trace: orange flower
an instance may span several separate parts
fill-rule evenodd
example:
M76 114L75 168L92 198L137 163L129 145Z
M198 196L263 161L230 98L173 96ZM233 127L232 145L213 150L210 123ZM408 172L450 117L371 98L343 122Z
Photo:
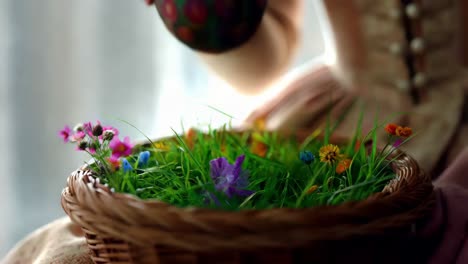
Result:
M265 157L268 150L268 146L264 143L260 141L255 140L252 144L251 149L252 153L261 157Z
M338 164L336 168L336 172L337 174L341 174L347 170L350 167L351 163L351 159L342 159Z
M360 140L356 140L354 148L354 151L358 151L360 149L361 145L361 141Z
M193 148L195 139L196 139L197 133L197 131L195 129L191 128L186 132L186 134L185 136L187 144L189 148Z
M315 192L318 188L318 186L316 185L311 186L309 189L308 189L306 193L309 194L311 194Z
M397 136L404 137L408 137L412 135L412 129L409 127L404 127L398 126L400 127L397 127L395 132Z
M113 156L112 156L108 158L107 159L107 160L111 166L112 170L114 171L118 169L120 167L121 163L120 159L117 158Z
M390 123L385 126L385 131L391 135L396 135L396 130L399 126L395 124L391 123Z

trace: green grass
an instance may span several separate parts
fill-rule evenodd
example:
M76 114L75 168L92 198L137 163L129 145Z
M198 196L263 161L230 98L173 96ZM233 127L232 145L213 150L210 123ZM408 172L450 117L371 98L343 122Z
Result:
M363 200L375 193L380 192L389 181L395 177L394 172L389 168L388 151L382 152L377 149L376 131L383 128L376 123L374 129L364 137L360 134L361 127L357 126L356 131L348 144L339 146L342 154L352 160L351 166L341 175L336 172L337 163L327 164L319 160L319 149L327 143L333 130L330 123L323 129L324 135L313 133L304 142L298 142L295 137L282 135L276 132L254 131L247 131L243 133L233 133L227 125L217 129L210 128L205 133L197 132L191 147L186 136L175 134L173 138L156 142L166 147L154 147L153 142L135 149L136 154L127 158L135 169L138 163L138 152L145 150L152 152L147 167L124 173L120 170L112 172L97 165L104 157L97 157L98 162L90 165L102 182L106 183L117 192L130 193L142 199L155 199L180 207L205 207L229 210L263 209L284 207L293 208L301 208L325 205L336 205L344 202ZM249 183L247 189L256 192L248 197L228 197L222 193L215 191L215 187L210 175L210 160L225 156L232 165L239 155L245 155L245 160L242 167L248 174ZM261 142L267 146L266 156L260 156L253 152L251 145L254 140ZM315 156L315 161L308 166L298 158L301 150L311 151ZM354 148L357 142L364 142L372 139L372 144L369 149L362 143L359 148ZM208 199L208 192L216 196L219 202L215 203ZM318 188L312 193L306 192L315 184ZM104 151L104 155L110 154Z

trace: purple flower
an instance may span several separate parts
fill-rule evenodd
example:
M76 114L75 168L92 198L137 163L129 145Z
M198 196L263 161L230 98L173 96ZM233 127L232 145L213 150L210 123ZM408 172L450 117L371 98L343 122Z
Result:
M72 131L70 127L67 125L60 131L59 132L59 136L63 138L64 143L67 143L69 140L71 136Z
M245 157L244 155L240 155L236 160L234 165L232 165L223 157L211 160L210 163L211 170L210 174L215 184L215 190L223 192L230 198L234 195L241 196L249 196L255 192L249 190L245 190L248 184L247 173L243 171L241 167Z
M403 142L404 141L400 138L399 138L393 143L393 147L396 148L398 148Z
M209 192L205 192L203 195L205 196L204 201L205 205L208 205L212 203L216 206L221 208L222 204L218 198L217 198L215 194Z

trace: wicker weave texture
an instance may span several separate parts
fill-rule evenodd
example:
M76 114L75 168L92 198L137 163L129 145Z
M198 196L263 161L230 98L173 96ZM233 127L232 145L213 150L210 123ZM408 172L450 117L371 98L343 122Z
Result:
M370 258L383 247L392 246L395 253L385 260L391 260L406 253L402 245L411 240L416 223L429 214L434 202L433 188L430 178L420 170L415 161L407 155L400 153L398 157L391 165L398 176L389 183L383 191L374 195L363 201L346 203L338 206L326 206L304 209L293 209L281 208L277 209L230 212L196 208L178 208L159 201L143 201L133 196L119 193L112 193L109 189L98 182L90 171L83 168L74 172L68 179L68 187L62 191L62 206L73 222L81 226L87 235L87 240L95 263L249 263L257 258L257 263L279 263L266 261L272 256L284 263L302 263L316 260L321 263L328 263L337 257L328 245L343 244L344 247L355 249L346 254L355 254L359 251L356 243L374 248L371 255L366 248L366 256ZM317 260L317 256L323 256L323 252L329 252L324 262ZM222 258L216 256L217 252L222 252ZM350 260L349 256L343 259Z

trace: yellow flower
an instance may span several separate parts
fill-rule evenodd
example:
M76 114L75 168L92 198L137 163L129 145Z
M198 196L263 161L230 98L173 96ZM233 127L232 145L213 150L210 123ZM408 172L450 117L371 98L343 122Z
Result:
M156 142L153 144L154 148L157 148L155 149L165 151L169 150L169 148L165 143L161 142Z
M264 117L262 117L257 119L256 119L253 124L254 130L260 131L264 131L266 127L266 121Z
M338 146L332 144L328 144L330 145L322 146L319 151L320 161L326 163L330 164L335 162L340 159L341 155L340 154L340 150Z

